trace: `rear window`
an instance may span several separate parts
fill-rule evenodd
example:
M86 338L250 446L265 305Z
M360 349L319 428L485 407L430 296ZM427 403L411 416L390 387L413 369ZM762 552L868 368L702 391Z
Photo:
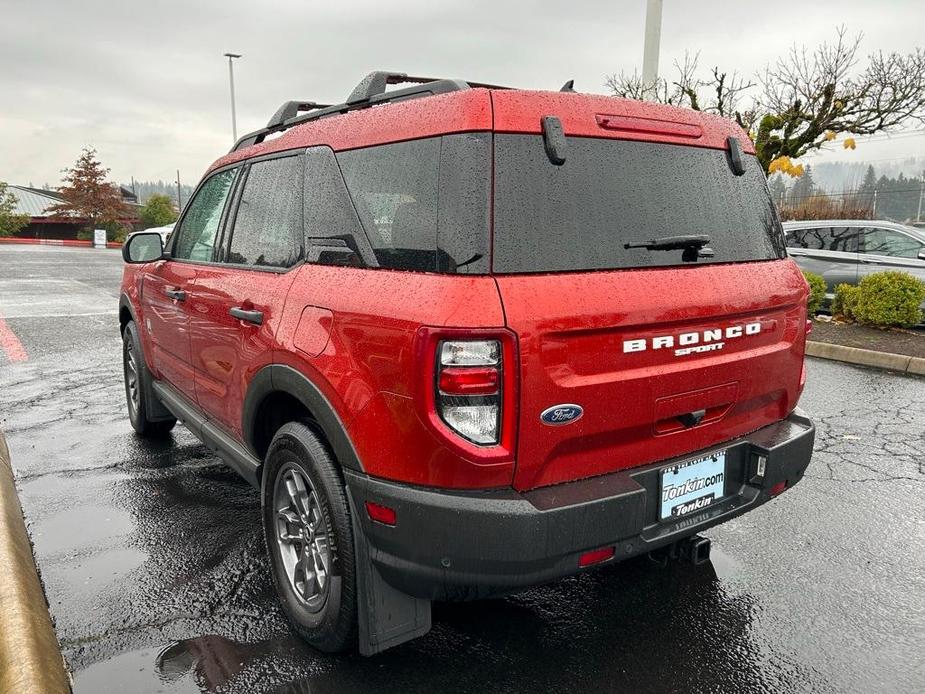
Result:
M503 273L596 270L692 264L682 261L683 250L624 249L624 243L681 235L709 235L713 258L699 258L695 264L741 262L781 258L786 254L783 235L761 167L753 155L745 155L745 174L735 177L722 150L632 141L567 137L566 162L558 167L550 162L540 135L495 135L494 272Z

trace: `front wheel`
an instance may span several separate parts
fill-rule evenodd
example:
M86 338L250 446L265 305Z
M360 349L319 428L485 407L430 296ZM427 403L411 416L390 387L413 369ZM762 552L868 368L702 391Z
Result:
M129 321L123 332L123 356L124 378L128 413L131 425L139 435L147 437L162 437L174 428L177 420L172 417L155 421L150 420L147 408L147 389L150 384L135 322Z
M335 463L319 437L303 423L289 423L280 428L271 443L266 457L263 490L263 524L273 580L284 610L296 631L314 647L327 652L337 652L356 647L357 633L356 573L350 514L343 482Z

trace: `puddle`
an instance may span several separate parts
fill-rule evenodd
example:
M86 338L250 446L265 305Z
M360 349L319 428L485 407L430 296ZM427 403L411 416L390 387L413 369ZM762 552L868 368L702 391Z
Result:
M74 674L74 692L82 692L100 694L123 694L129 692L133 694L195 694L203 691L192 673L163 677L158 670L158 657L162 648L153 648L131 651L94 664Z
M67 595L69 601L75 597L85 597L98 593L114 581L124 576L143 564L147 557L145 552L131 548L104 550L87 556L80 556L72 560L46 564L43 573L43 578L47 584L55 585L55 590L48 591L50 600L57 595ZM64 584L65 590L61 590L60 584Z
M104 540L128 534L134 527L132 517L128 512L108 506L92 506L86 505L69 509L47 517L33 524L29 530L37 555L46 555L104 544Z
M101 694L131 692L138 694L166 692L182 694L189 692L211 692L221 689L230 683L243 670L249 648L229 639L213 635L205 636L174 642L165 647L132 651L92 665L74 674L74 689L75 693L90 692Z

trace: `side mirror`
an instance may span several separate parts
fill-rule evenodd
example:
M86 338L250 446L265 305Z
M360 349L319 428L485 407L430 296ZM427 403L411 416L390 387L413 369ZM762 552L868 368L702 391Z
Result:
M151 262L163 258L164 254L163 240L161 234L157 232L137 232L129 236L122 248L122 255L125 262L131 264L139 264Z

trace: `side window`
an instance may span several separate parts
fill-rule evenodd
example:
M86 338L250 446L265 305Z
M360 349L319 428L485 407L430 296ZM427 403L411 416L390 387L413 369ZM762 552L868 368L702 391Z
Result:
M307 262L326 265L366 266L377 266L377 261L351 201L332 149L325 146L309 148L305 155L305 183L304 214L307 243Z
M188 204L187 210L179 227L174 233L177 237L172 250L172 258L202 261L212 261L213 246L224 208L238 169L230 169L214 175L201 186L195 196Z
M437 271L437 212L440 140L436 137L342 152L337 155L346 184L380 266L386 268L425 271Z
M827 229L826 248L828 250L846 252L857 252L858 246L859 229L851 227L836 227Z
M303 208L303 160L300 155L253 162L246 174L234 221L227 263L284 268L291 267L304 258Z
M825 247L825 243L824 239L827 234L825 229L792 229L786 231L786 242L788 247L816 250L820 250Z
M925 246L920 242L903 233L892 230L880 228L865 228L864 233L864 253L912 259L918 258L918 254Z
M856 252L858 248L858 229L845 227L824 227L820 228L786 230L786 242L788 247L815 250L825 250L847 252Z

